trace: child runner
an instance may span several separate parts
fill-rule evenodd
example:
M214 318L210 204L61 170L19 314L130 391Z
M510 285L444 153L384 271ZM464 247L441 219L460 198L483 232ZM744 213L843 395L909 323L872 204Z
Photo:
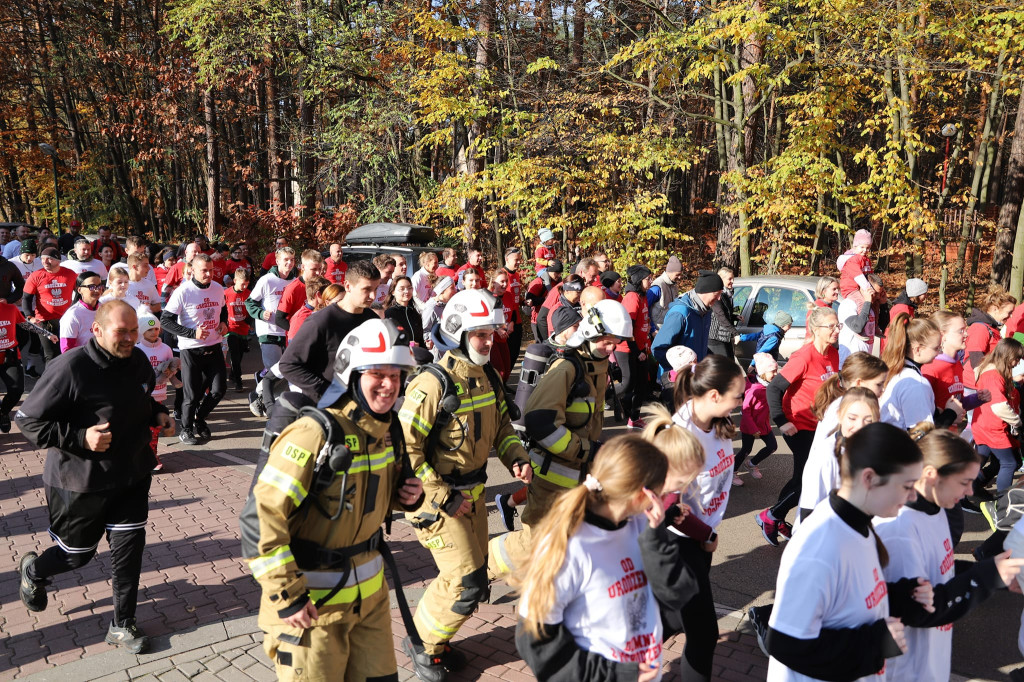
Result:
M761 332L754 335L756 342L755 353L768 353L774 360L778 360L782 341L788 331L792 328L793 319L786 311L778 311L775 315L772 323L765 324ZM748 340L749 335L741 335L741 341Z
M867 388L858 386L851 388L835 401L835 409L831 411L829 420L820 422L804 471L795 527L799 525L821 501L827 498L832 491L837 489L841 482L840 462L842 449L846 439L868 424L879 421L879 408L877 395Z
M925 580L912 578L888 585L882 572L888 562L886 548L872 530L872 516L895 517L903 504L916 498L914 487L922 472L922 454L907 432L888 424L876 423L865 426L848 440L842 458L842 486L817 506L784 551L777 579L776 599L764 641L770 657L767 680L771 682L801 682L813 680L877 680L888 659L907 651L901 615L932 608L931 585Z
M895 518L879 520L875 529L889 551L889 564L884 570L887 582L924 575L933 585L935 613L924 613L920 619L904 618L907 652L889 663L886 668L887 679L892 681L947 682L951 674L952 623L986 599L996 589L1005 587L1015 579L1024 563L1024 559L1011 559L1008 551L995 557L981 560L954 574L954 550L944 510L952 509L960 499L972 492L972 483L980 469L980 459L967 442L948 430L932 430L932 425L927 422L911 431L924 457L923 473L915 485L917 499L904 505Z
M718 545L717 528L723 519L729 499L734 470L733 438L736 430L730 416L743 402L745 381L743 373L736 361L721 355L709 355L691 368L684 368L678 375L675 392L676 414L672 417L676 425L687 430L697 438L704 450L705 464L694 485L684 493L683 500L692 511L679 526L683 548L682 557L699 582L701 590L682 607L681 616L687 635L681 667L681 679L685 682L710 680L715 647L718 639L717 618L709 576L713 554Z
M653 405L641 437L661 449L668 461L668 472L661 496L666 517L658 526L645 529L639 539L645 572L653 592L659 603L665 639L684 630L682 609L703 587L704 583L690 567L694 560L686 555L691 549L691 543L676 531L690 513L690 507L681 501L681 496L690 486L705 465L705 454L700 442L686 429L670 428L673 424L671 414L660 405Z
M540 273L543 269L547 268L556 257L556 253L553 247L555 239L554 233L549 229L541 229L539 232L539 244L535 251L535 272Z
M161 403L167 398L167 382L176 371L172 349L160 339L161 326L159 320L147 306L142 305L137 309L139 332L137 347L145 353L153 368L156 378L156 382L151 395L155 401ZM154 473L162 470L163 466L158 453L159 437L164 427L151 427L152 437L150 445L157 462L153 469Z
M754 371L754 382L747 376L745 393L741 415L740 429L742 448L736 455L734 469L737 473L741 464L745 464L753 479L761 480L762 474L757 465L777 450L777 442L773 433L766 393L767 386L778 372L778 364L774 357L767 352L760 352L753 355ZM761 438L765 446L751 460L744 462L753 449L756 438ZM742 486L743 482L736 472L733 479L733 486Z
M248 337L250 332L249 315L245 303L251 293L249 286L249 277L250 271L240 266L233 273L233 286L224 292L227 315L227 332L226 337L228 346L229 374L236 392L245 392L242 380L242 356L248 349Z
M638 538L646 525L659 526L664 513L659 495L669 468L663 452L637 435L624 435L610 439L597 454L584 483L561 494L538 528L538 541L523 574L515 647L538 679L553 682L614 682L628 679L649 682L662 679L662 629L657 606L645 573Z
M873 239L871 233L865 229L859 229L855 235L852 248L837 259L837 267L840 272L840 293L843 298L853 298L858 305L871 300L873 290L866 276L873 271L871 260L868 255L871 248Z

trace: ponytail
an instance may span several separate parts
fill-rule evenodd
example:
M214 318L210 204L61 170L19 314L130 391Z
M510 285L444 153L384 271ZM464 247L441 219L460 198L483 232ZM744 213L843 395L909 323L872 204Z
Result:
M866 352L858 351L848 356L845 361L840 372L829 377L816 391L812 412L818 421L822 420L828 408L836 399L841 397L858 381L868 381L887 373L887 367L881 359Z
M698 363L685 368L678 373L673 392L673 400L676 411L693 398L702 396L715 389L723 395L728 391L735 380L744 378L744 373L737 363L722 355L708 355ZM737 428L730 417L717 417L710 421L717 438L732 440Z
M593 462L587 485L579 485L561 494L534 531L536 540L530 557L520 571L521 579L513 577L509 580L523 593L524 627L533 638L545 638L544 624L556 600L556 579L564 564L569 540L579 529L587 510L609 502L632 499L645 488L660 491L665 482L669 462L659 449L638 435L627 434L612 438L600 449Z
M907 314L901 313L894 318L887 329L888 339L881 358L888 367L886 386L890 383L894 377L900 373L904 367L906 358L910 356L912 344L924 344L931 336L939 334L939 330L935 323L926 318L915 318L911 320Z

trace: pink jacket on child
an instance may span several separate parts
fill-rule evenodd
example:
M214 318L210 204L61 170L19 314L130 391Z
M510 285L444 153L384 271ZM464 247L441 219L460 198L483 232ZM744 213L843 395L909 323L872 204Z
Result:
M766 434L771 432L770 413L766 395L766 386L758 381L752 381L747 377L741 417L740 432L747 434Z

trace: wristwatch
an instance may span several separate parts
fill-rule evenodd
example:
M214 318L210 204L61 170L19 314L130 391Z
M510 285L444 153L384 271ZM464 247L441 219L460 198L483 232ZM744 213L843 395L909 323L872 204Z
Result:
M710 535L704 542L704 544L713 544L718 540L718 535L716 531L712 531Z

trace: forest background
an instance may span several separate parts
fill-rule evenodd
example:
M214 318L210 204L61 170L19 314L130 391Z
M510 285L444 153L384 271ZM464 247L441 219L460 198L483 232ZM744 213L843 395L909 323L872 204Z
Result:
M1024 11L1018 2L871 0L530 0L363 0L20 0L0 9L0 219L54 224L56 179L63 203L62 218L165 241L200 229L221 238L267 241L280 232L307 244L339 237L356 225L384 220L437 226L450 242L476 243L492 254L513 243L532 250L540 228L556 230L566 251L605 248L619 266L638 261L659 268L672 252L693 268L725 263L744 273L829 273L857 228L873 231L883 271L940 279L940 305L949 289L969 292L990 279L1020 297L1024 276L1024 64ZM57 148L56 171L38 144Z

